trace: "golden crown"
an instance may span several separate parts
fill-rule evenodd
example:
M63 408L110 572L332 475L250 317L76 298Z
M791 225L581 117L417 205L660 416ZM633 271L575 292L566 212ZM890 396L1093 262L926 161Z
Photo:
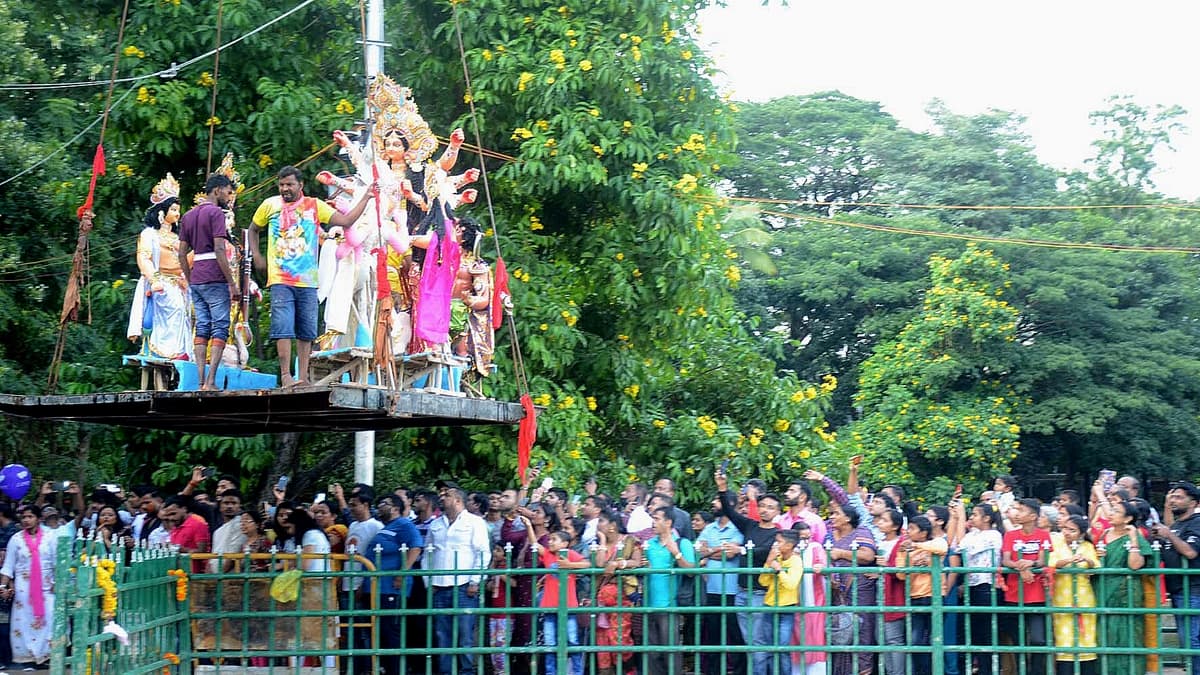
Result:
M424 163L437 148L437 140L426 121L420 115L416 104L412 99L411 89L399 85L386 75L380 74L375 77L368 90L368 104L374 119L374 140L376 156L382 155L386 137L397 132L405 141L417 164Z
M150 199L151 205L157 205L165 201L170 198L178 198L180 191L180 186L171 173L168 173L165 178L158 182L154 187L150 195Z

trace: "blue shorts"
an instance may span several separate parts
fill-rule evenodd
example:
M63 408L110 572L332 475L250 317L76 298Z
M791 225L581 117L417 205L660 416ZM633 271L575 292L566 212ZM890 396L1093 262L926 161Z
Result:
M317 318L318 310L317 289L290 286L282 284L276 284L269 287L271 308L270 339L295 339L306 342L314 341L317 336Z
M231 303L228 284L223 282L190 285L190 290L196 315L195 338L206 340L211 339L227 340L229 336Z

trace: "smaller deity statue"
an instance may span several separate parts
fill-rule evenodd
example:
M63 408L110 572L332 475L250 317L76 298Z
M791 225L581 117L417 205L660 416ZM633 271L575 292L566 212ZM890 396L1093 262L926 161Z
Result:
M127 335L131 341L143 340L143 354L163 358L188 360L192 341L192 328L190 316L190 298L179 258L179 237L174 228L180 217L179 184L169 172L153 189L150 199L151 205L144 216L143 227L138 239L136 259L140 275L132 303Z

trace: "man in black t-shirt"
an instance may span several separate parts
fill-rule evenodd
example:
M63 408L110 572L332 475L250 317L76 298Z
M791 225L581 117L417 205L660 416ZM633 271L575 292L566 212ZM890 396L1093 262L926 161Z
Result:
M1160 523L1153 526L1152 535L1163 544L1162 559L1168 568L1187 568L1200 571L1200 515L1195 514L1200 501L1200 488L1189 482L1178 482L1171 485L1166 500L1166 508L1174 517L1174 521L1169 527ZM1193 575L1165 575L1166 586L1174 608L1200 610L1200 572ZM1184 636L1190 636L1190 649L1200 651L1200 616L1181 614L1176 617L1181 645L1186 644ZM1200 673L1200 652L1193 651L1191 673Z

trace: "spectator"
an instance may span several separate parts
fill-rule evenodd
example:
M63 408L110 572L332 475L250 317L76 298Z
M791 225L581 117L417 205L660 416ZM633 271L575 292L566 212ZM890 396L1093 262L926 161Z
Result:
M1017 497L1015 492L1016 484L1015 478L1012 475L1004 474L996 477L993 484L994 498L997 502L998 510L1002 517L1008 517L1009 512L1015 505Z
M0 595L0 670L7 668L12 659L12 648L10 638L10 615L12 607L12 601ZM17 521L15 512L11 504L5 503L0 503L0 567L2 565L12 538L20 531Z
M1165 504L1165 511L1172 520L1169 527L1160 523L1153 525L1152 534L1163 545L1162 558L1167 568L1200 569L1200 518L1195 512L1200 503L1200 488L1190 482L1179 482L1171 485ZM1200 609L1200 575L1167 575L1165 579L1172 606L1177 609ZM1192 673L1200 673L1200 616L1180 613L1176 620L1181 646L1187 645L1196 652L1190 657Z
M712 505L716 520L706 525L697 538L695 546L700 562L709 570L735 569L742 566L740 551L745 539L724 510L719 499L714 498ZM701 639L703 644L740 646L745 644L735 614L728 612L712 612L701 615ZM736 605L738 586L738 575L734 573L710 573L704 575L705 583L704 605L710 607L732 607ZM724 675L728 666L733 672L742 673L746 671L744 654L740 652L726 653L705 651L701 655L701 670L704 675Z
M1057 500L1059 505L1070 504L1081 506L1081 498L1079 492L1073 489L1063 489L1059 491Z
M691 541L681 537L674 531L673 508L661 507L652 513L654 537L646 543L645 554L648 568L655 570L669 570L675 568L692 568L696 566L696 557ZM675 606L679 576L655 572L646 577L645 607L655 609L668 609ZM646 637L648 645L669 646L679 645L679 628L672 612L649 612L646 617ZM683 673L681 655L677 650L672 656L658 651L649 653L647 673Z
M20 664L27 670L42 667L49 660L55 602L54 585L57 541L40 522L41 508L34 505L25 505L16 510L22 530L10 542L3 564L0 568L0 596L13 601L11 616L11 643L13 654L13 666Z
M799 602L803 609L796 621L793 633L793 644L815 647L826 644L826 613L822 610L826 607L825 584L822 572L827 564L824 548L813 540L811 529L802 521L792 525L799 539L797 554L805 571L799 591ZM791 658L791 672L807 675L824 675L826 671L827 653L816 648L801 652L793 652Z
M814 539L818 541L824 541L826 533L826 526L824 522L814 511L815 506L812 496L812 489L806 481L794 480L789 483L784 495L783 505L787 509L774 520L777 527L784 530L791 530L796 522L802 520L808 524Z
M1053 607L1073 610L1069 613L1056 613L1052 618L1055 646L1065 648L1094 648L1097 644L1097 618L1095 613L1082 613L1077 610L1096 607L1096 598L1089 575L1080 573L1056 575L1051 601ZM1088 522L1085 516L1073 516L1061 523L1062 541L1056 544L1049 557L1049 564L1056 569L1095 569L1099 567L1098 555L1088 535ZM1056 654L1056 671L1058 675L1074 675L1077 662L1080 675L1095 675L1097 671L1097 654L1061 652Z
M174 495L165 501L162 510L162 519L169 527L169 540L171 544L178 547L182 553L208 553L211 547L211 536L207 521L198 515L190 513L191 498L181 495ZM200 573L206 569L206 562L195 559L192 563L193 572Z
M146 489L139 500L141 513L134 519L133 528L134 539L140 543L153 545L150 540L150 535L156 530L161 528L161 521L159 517L159 510L163 504L163 499L160 493L154 489Z
M1113 505L1110 511L1111 526L1107 529L1101 540L1104 550L1101 556L1102 565L1111 570L1141 570L1151 552L1149 544L1139 531L1135 506L1128 501ZM1143 587L1139 575L1117 573L1101 577L1101 592L1102 606L1109 609L1139 609L1143 607ZM1121 647L1140 648L1144 647L1144 622L1141 614L1121 614L1105 613L1102 628L1106 647ZM1105 661L1106 672L1110 675L1141 675L1146 672L1146 654L1108 654Z
M1018 529L1010 530L1004 534L1002 549L1002 565L1012 571L1005 575L1004 605L1014 610L1001 616L1001 633L1010 637L1015 645L1040 648L1047 644L1047 636L1045 615L1039 611L1021 612L1020 607L1044 607L1046 602L1044 570L1052 544L1049 532L1036 527L1041 505L1034 499L1019 499L1010 511L1010 518ZM1045 672L1045 653L1026 654L1027 672L1040 674Z
M898 567L902 560L900 544L906 540L902 530L904 523L903 515L895 509L890 509L875 518L876 528L884 535L877 551L877 564L882 567ZM906 614L900 611L888 612L884 611L884 644L890 647L899 647L907 644L906 623ZM884 587L884 605L892 607L903 607L906 603L906 589L903 580L894 572L883 573ZM907 655L902 651L888 649L883 652L883 665L885 675L904 675L907 671L906 665Z
M969 568L994 568L1000 565L1004 534L1004 529L1001 517L991 504L984 503L972 509L969 521L963 517L965 506L959 501L952 504L958 515L953 520L956 529L951 533L952 543L963 553L965 566ZM967 605L973 607L994 607L996 603L994 591L994 574L986 572L967 573ZM985 612L972 612L969 616L969 639L964 641L976 647L989 647L993 645L992 622L996 615ZM991 675L993 656L991 651L976 651L978 675Z
M944 607L958 607L961 603L962 575L952 570L962 567L962 555L956 546L949 546L943 557L942 563L945 570L942 589ZM957 527L951 523L956 512L946 506L932 505L925 514L933 526L933 540L948 540L947 526ZM943 616L943 638L945 646L956 646L962 644L961 635L962 614L948 611ZM944 655L945 662L944 669L945 675L960 675L962 656L960 651L946 651ZM950 504L961 503L961 493L956 493Z
M502 493L500 506L505 519L501 525L500 542L510 548L509 567L515 569L530 569L536 566L528 539L526 520L518 516L518 491L509 489ZM513 575L511 587L511 606L526 608L533 606L533 576L525 574ZM532 638L532 615L525 613L517 613L512 616L510 644L515 647L528 647ZM531 655L523 653L510 654L509 663L513 675L525 675L531 671Z
M490 567L493 572L489 574L485 586L485 607L494 612L487 614L487 626L488 646L494 650L490 657L492 675L509 675L509 658L506 652L511 624L511 616L506 610L510 605L512 588L515 583L514 575L504 573L508 568L508 562L503 546L498 542L493 542L492 557Z
M585 520L585 524L581 538L581 545L586 548L598 542L598 528L600 516L607 506L603 502L603 498L595 495L590 495L582 501L581 512Z
M692 531L696 537L696 541L705 528L715 520L713 514L709 511L700 510L692 514L691 519L691 527Z
M779 530L764 567L765 571L759 575L759 583L766 587L765 607L794 607L798 605L800 584L804 573L803 563L794 553L799 540L798 532L789 530ZM770 621L759 622L760 632L753 637L754 646L773 646L776 650L770 653L755 652L754 672L779 673L790 671L790 662L785 669L787 660L782 648L789 644L792 636L795 613L786 611L781 613L772 613Z
M212 537L212 553L219 555L231 556L242 553L246 545L246 537L243 531L242 522L242 496L239 490L229 489L219 494L218 504L223 524L214 531ZM225 571L230 571L234 568L236 560L232 558L212 560L209 566L209 572L217 572L218 566Z
M569 548L571 539L569 534L560 530L550 533L547 546L540 549L540 566L549 569L583 569L591 564L579 554ZM543 576L540 608L551 610L561 607L565 590L565 606L572 609L579 606L576 590L575 574L567 575L565 589L560 586L558 574L553 573ZM547 611L543 616L543 636L545 646L552 647L557 645L557 617L553 611ZM579 644L579 629L576 616L570 613L567 618L567 639L569 648L577 648ZM577 651L569 654L569 675L583 675L583 654ZM544 672L548 675L556 675L558 663L557 654L551 653L546 656ZM526 527L531 545L537 543L532 541L532 528Z
M314 521L322 531L327 531L327 529L338 522L331 505L328 501L321 501L313 504L310 510L310 513Z
M937 536L933 522L926 516L917 516L909 521L907 529L908 539L901 547L904 554L903 567L929 567L932 563L932 556L944 556L948 549L945 536ZM944 594L945 578L943 574L935 581L930 572L898 572L897 578L903 580L907 578L910 604L915 607L930 607L933 593ZM911 631L908 643L913 646L929 646L931 637L931 615L919 610L911 614ZM932 671L930 651L919 650L913 653L912 662L914 675L929 675Z
M329 540L313 519L311 515L302 509L295 509L289 513L284 524L287 535L285 540L284 549L297 555L297 567L307 572L323 572L328 570L328 556L331 551Z
M858 567L875 565L877 550L874 538L866 527L861 524L858 512L842 504L835 499L830 514L832 548L828 551L832 567ZM831 604L843 606L869 606L875 604L876 578L860 573L839 573L834 575L831 581L833 596ZM840 644L876 645L876 620L873 614L857 612L857 638L852 629L840 635L831 636L831 643ZM874 655L868 652L833 654L833 670L836 675L848 675L874 671Z
M628 533L644 541L653 536L653 524L650 515L646 509L647 490L644 484L637 482L630 482L621 493L621 497L625 502L624 512L625 526Z
M678 507L676 500L676 486L672 479L666 478L660 478L655 482L654 489L655 494L664 495L670 499L670 505L672 509L672 520L677 533L682 537L694 542L697 533L690 528L691 517L688 512Z
M480 603L479 589L481 578L479 571L488 567L491 555L491 547L486 524L481 518L465 511L465 492L458 487L448 488L442 500L443 514L431 523L426 543L429 554L425 557L426 569L441 570L475 570L474 574L433 575L429 580L433 587L433 604L435 608L479 609ZM476 616L474 612L463 612L457 616L441 614L435 618L436 643L439 648L474 647ZM474 670L474 654L460 654L457 659L459 672L470 672ZM442 673L450 673L455 659L450 655L441 655L438 659ZM457 621L457 644L454 638L453 625Z
M269 554L274 546L267 536L263 516L260 512L252 510L246 510L239 516L238 521L244 540L242 552L246 554ZM250 560L249 570L255 572L266 572L270 570L271 560L264 558ZM242 561L235 561L239 566Z
M756 522L737 512L734 499L727 489L727 477L719 470L715 475L722 512L727 514L746 540L746 544L739 550L739 555L750 557L745 563L745 567L758 568L763 567L774 543L777 530L774 519L780 512L780 502L777 496L767 494L757 499L757 512L760 520ZM753 609L764 606L766 589L754 575L739 576L739 593L736 604ZM751 641L759 632L758 623L770 620L763 612L750 611L737 614L742 637ZM766 664L766 660L756 654L752 658L756 663Z
M423 553L424 542L410 519L400 517L396 502L400 499L393 495L384 495L375 505L381 528L366 545L371 557L377 560L378 570L412 570ZM379 576L379 609L394 610L411 606L407 601L412 589L407 577ZM380 647L386 649L399 649L404 646L403 641L406 626L424 622L419 620L407 621L407 616L396 613L385 613L379 619ZM386 675L402 675L399 653L381 656L381 665ZM355 672L370 672L370 658L355 656ZM362 498L366 496L361 494L352 498L353 508L362 516ZM360 631L355 635L356 647L365 639L369 648L369 636ZM364 597L362 607L370 607Z
M598 518L598 544L597 563L604 566L604 571L597 583L596 603L601 607L631 607L634 603L632 597L639 589L638 577L622 576L621 572L643 566L643 551L635 538L627 534L621 516L614 511L606 509ZM632 635L633 616L627 613L615 614L601 613L596 616L596 645L606 647L632 646L634 642ZM632 653L606 650L597 653L597 664L601 675L613 675L617 665L632 661ZM634 668L622 667L622 672L631 672Z
M503 522L503 514L500 507L502 492L493 490L486 493L487 503L487 509L485 519L493 546L499 541L499 536L500 528Z

